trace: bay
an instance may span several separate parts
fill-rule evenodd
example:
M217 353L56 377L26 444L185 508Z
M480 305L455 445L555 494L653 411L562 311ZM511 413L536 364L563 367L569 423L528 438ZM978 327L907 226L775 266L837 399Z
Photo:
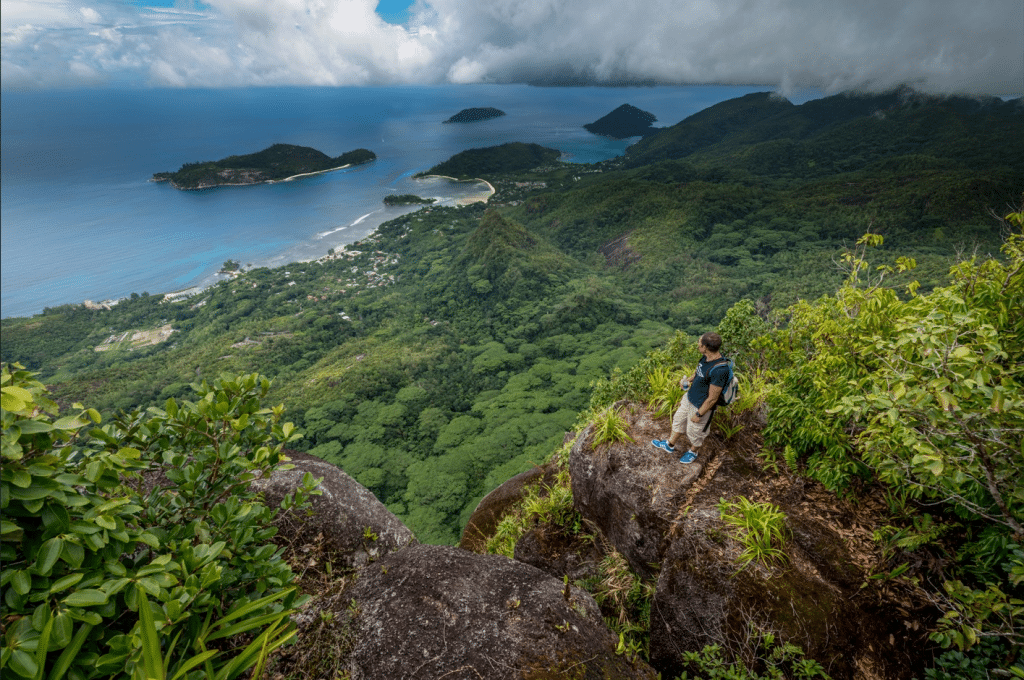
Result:
M2 232L2 317L27 316L54 305L121 298L133 292L162 293L212 284L224 260L233 259L250 266L273 266L316 258L368 235L384 221L416 208L386 208L381 202L390 192L434 196L447 205L479 191L477 186L411 177L463 150L514 141L533 142L559 149L570 162L595 162L620 155L633 140L613 140L591 134L581 128L626 102L657 115L657 126L667 126L718 102L767 88L742 86L623 88L545 88L522 85L475 85L336 88L274 88L219 90L88 90L3 93L2 101L2 201L0 205ZM333 157L358 147L373 150L379 159L369 164L275 184L185 192L149 180L154 172L176 170L184 163L255 152L277 142L313 147ZM442 124L452 114L471 106L492 106L507 112L505 117L467 124ZM795 104L816 95L802 92Z

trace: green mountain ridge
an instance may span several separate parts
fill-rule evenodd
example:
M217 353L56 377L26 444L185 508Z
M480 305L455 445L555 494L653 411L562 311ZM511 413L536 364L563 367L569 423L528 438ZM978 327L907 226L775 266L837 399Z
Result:
M841 94L796 105L769 93L756 93L715 105L636 143L627 150L626 163L632 167L691 156L698 158L726 157L749 146L768 145L764 155L782 157L770 166L744 161L734 166L756 174L774 175L784 170L805 176L824 175L884 158L920 153L972 163L977 147L987 151L995 143L1003 143L1007 167L1018 167L1024 160L1024 143L1013 132L1019 128L1024 106L1020 100L1004 101L994 98L934 97L904 90L879 95ZM801 155L786 153L794 146L806 149ZM845 167L836 167L839 159Z
M561 154L558 150L543 147L532 143L513 142L491 147L470 149L459 153L447 160L433 167L420 175L440 175L454 177L460 179L472 179L497 173L507 173L525 170L556 161Z
M175 172L160 172L153 175L153 181L169 181L175 188L192 190L227 185L246 185L277 181L305 174L320 172L372 161L376 158L374 153L366 149L357 149L333 158L313 148L278 143L253 154L226 157L218 161L187 163Z
M593 133L619 139L637 136L646 136L657 133L655 129L650 125L657 120L655 115L628 104L623 104L608 114L591 123L586 124L582 127Z

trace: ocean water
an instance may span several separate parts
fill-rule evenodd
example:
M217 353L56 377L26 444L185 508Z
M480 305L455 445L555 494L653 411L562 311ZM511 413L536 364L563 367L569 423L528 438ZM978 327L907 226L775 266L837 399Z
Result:
M533 142L559 149L571 162L593 162L621 155L632 140L613 140L590 134L581 127L626 102L657 115L657 126L667 126L718 102L767 88L731 86L632 88L542 88L519 85L185 90L90 90L4 93L2 99L2 196L0 218L2 230L2 317L27 316L60 304L121 298L133 292L169 292L214 283L222 263L230 258L252 266L273 266L314 258L366 236L383 222L413 208L385 208L381 200L391 192L435 196L447 204L480 190L478 186L411 177L463 150L514 141ZM360 147L374 151L379 158L373 163L282 183L185 192L149 180L154 172L176 170L184 163L255 152L277 142L314 147L332 156ZM508 113L505 117L467 124L441 124L451 115L470 106L494 106ZM804 92L797 104L816 95Z

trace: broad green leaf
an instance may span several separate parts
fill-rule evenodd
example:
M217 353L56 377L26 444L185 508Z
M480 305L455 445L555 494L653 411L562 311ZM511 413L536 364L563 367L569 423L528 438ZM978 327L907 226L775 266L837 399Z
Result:
M109 597L114 595L121 591L125 586L131 582L131 580L127 578L121 578L104 583L103 590Z
M140 590L154 597L159 596L161 589L159 583L150 577L145 577L137 580L136 584Z
M103 620L102 616L96 612L79 609L72 609L67 612L74 620L78 620L93 626L100 625Z
M973 351L969 347L961 345L956 348L950 355L956 358L961 359L966 358L972 355Z
M11 483L20 488L28 488L32 483L32 476L28 471L21 469L12 470L11 479Z
M20 649L14 649L11 654L10 660L8 663L8 668L19 676L27 678L33 678L37 677L39 667L32 655ZM3 398L6 398L6 393Z
M66 533L70 527L70 516L66 508L62 505L55 503L47 503L44 507L41 516L44 525L48 531L59 533Z
M51 431L54 429L52 424L46 421L31 419L33 420L22 420L18 422L18 426L22 434L37 434Z
M28 570L17 570L11 577L10 585L15 592L20 595L27 595L31 590L32 577Z
M49 590L50 594L55 594L64 590L78 583L84 576L84 574L80 572L69 574L59 579L52 584Z
M73 619L65 612L61 611L53 618L53 626L51 632L51 642L56 645L56 649L63 649L71 642L73 629Z
M118 455L119 455L131 460L137 460L141 458L141 453L138 449L129 447L125 447L118 450Z
M82 420L76 416L66 416L59 419L53 423L54 429L69 431L78 429L88 424L87 422Z
M61 557L63 561L73 568L80 568L83 562L85 555L85 551L83 546L70 540L65 540Z
M37 553L36 568L40 575L45 576L49 575L60 556L63 548L64 541L58 537L54 537L44 542Z
M144 532L135 538L137 541L155 549L160 549L160 540L153 534L148 532Z
M8 389L14 389L12 388L3 388L4 390L2 394L0 394L0 408L11 413L16 413L25 410L28 404L23 400L14 395L7 392Z
M55 489L50 485L46 485L41 483L31 484L28 488L14 487L10 487L10 494L12 499L27 501L40 501L50 495ZM42 503L39 504L41 509ZM47 480L39 480L42 482Z
M76 607L85 607L105 604L108 598L107 594L100 590L94 589L83 589L70 594L64 601L67 606Z
M139 569L136 574L137 577L147 576L165 571L165 567L161 564L156 564L152 563ZM167 555L168 559L171 556Z

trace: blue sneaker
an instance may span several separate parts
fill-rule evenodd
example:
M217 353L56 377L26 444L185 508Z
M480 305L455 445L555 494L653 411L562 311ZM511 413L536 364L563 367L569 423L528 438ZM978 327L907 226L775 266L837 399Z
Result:
M675 453L675 449L669 444L667 440L652 440L651 444L656 448L660 449L669 453Z
M697 454L692 451L688 451L679 459L681 463L688 464L694 462L697 458Z

